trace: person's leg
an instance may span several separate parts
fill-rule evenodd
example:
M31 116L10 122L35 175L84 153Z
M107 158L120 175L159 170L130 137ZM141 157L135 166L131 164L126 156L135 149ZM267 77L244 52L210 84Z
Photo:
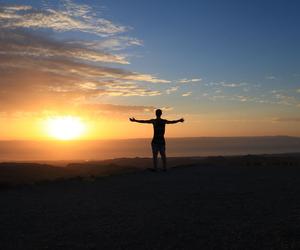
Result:
M153 167L154 171L157 171L157 163L158 151L156 146L152 144L153 161Z
M164 146L160 149L160 153L163 165L163 170L166 171L167 169L167 161L166 157L165 146Z

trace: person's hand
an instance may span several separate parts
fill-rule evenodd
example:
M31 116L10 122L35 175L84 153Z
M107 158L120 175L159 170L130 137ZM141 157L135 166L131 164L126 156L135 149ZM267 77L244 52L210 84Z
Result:
M184 118L182 118L178 121L183 122L184 122Z
M137 120L133 117L128 119L132 122L135 122Z

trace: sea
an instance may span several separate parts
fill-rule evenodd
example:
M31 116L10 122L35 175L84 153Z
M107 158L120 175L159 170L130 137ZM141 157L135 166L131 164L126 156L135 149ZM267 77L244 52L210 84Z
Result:
M120 158L151 157L151 138L145 138L141 139L100 140L92 141L0 141L0 162L11 161L78 161L89 161ZM245 155L254 154L267 154L290 153L300 153L300 137L276 136L270 136L266 137L204 137L182 138L166 138L166 148L167 156L172 157L187 157L210 156Z

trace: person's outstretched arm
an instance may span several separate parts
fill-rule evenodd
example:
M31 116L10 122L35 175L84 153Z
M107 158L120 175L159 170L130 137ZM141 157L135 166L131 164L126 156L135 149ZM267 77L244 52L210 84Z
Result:
M184 122L184 120L183 118L176 120L170 120L172 121L166 120L166 124L174 124L180 122Z
M153 120L152 119L148 120L138 120L133 117L128 119L132 122L145 123L153 123Z

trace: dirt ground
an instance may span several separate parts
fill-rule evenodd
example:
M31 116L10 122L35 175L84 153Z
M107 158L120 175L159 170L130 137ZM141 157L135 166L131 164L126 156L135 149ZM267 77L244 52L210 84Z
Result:
M168 172L151 172L146 170L112 176L82 179L75 179L8 189L0 190L0 250L13 249L73 249L194 249L300 249L300 168L296 166L237 166L200 166L171 168Z

